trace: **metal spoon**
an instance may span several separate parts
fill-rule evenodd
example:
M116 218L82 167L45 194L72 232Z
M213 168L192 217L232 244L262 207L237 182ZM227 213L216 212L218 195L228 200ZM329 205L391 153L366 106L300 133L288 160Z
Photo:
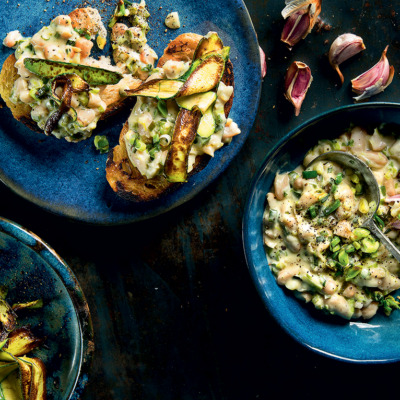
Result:
M368 212L365 216L365 220L362 225L362 227L366 228L372 232L386 247L395 258L400 262L400 252L397 248L383 232L379 228L374 220L374 216L380 204L380 188L371 170L367 165L367 164L352 154L340 151L332 151L320 155L307 165L307 169L313 164L319 161L332 161L350 168L353 169L361 174L365 182L367 195L369 197L369 201L375 201L376 207Z

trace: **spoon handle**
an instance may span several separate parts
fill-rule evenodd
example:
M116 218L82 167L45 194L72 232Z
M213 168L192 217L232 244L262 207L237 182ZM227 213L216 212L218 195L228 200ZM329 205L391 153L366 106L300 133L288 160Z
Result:
M396 259L396 260L400 262L400 252L399 250L391 241L378 227L372 218L371 220L365 221L364 226L370 230L373 234L375 236L382 242L389 251Z

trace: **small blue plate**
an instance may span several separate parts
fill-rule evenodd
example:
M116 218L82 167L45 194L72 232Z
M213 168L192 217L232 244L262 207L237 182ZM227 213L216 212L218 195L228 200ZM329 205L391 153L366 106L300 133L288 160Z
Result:
M88 305L74 274L60 257L44 242L38 237L15 223L0 217L0 283L9 288L7 300L10 304L35 300L41 298L44 303L43 308L32 310L19 310L17 320L20 326L30 324L33 332L39 337L47 337L44 346L34 350L34 354L44 362L47 372L46 384L49 398L55 400L78 399L88 381L88 371L94 347L93 342L93 330Z
M350 322L335 316L328 316L295 298L293 294L278 285L269 267L263 243L263 214L266 204L266 195L270 190L277 172L291 170L302 162L307 151L321 139L332 139L338 137L351 123L374 127L384 122L395 126L400 133L400 105L392 103L367 103L338 108L320 115L306 122L285 136L268 154L253 181L245 209L243 221L243 243L248 267L257 289L267 309L287 333L303 345L320 354L345 361L357 363L388 363L400 360L400 311L394 311L389 318L380 312L369 321L355 320Z
M254 122L259 102L261 89L261 72L258 42L250 17L242 0L218 0L202 2L195 0L175 0L170 7L164 0L150 0L149 5L151 30L147 40L160 56L170 40L185 32L204 34L211 30L218 32L226 45L231 47L231 59L234 65L235 83L235 98L230 116L238 123L242 133L233 139L231 144L220 149L203 170L192 177L175 191L158 200L143 204L130 203L118 197L108 185L105 175L106 155L100 155L93 145L94 135L107 135L111 148L117 144L120 131L129 114L125 112L99 124L92 138L76 144L34 133L14 119L7 108L0 109L0 179L11 189L26 199L54 213L89 223L108 225L128 223L148 218L165 212L189 200L216 179L226 168L242 147ZM57 0L19 0L0 4L0 40L10 31L18 29L29 37L58 14L67 14L83 3L76 0L61 2ZM165 30L164 20L169 11L179 11L182 26L179 30ZM105 3L97 0L105 24L115 7L117 0ZM0 66L11 52L8 48L0 46Z

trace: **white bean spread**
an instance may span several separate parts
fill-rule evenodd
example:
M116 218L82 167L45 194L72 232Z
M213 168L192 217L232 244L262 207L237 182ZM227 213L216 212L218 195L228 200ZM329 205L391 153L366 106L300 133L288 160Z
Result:
M266 196L268 204L264 216L264 237L269 265L279 284L293 291L297 297L313 304L317 309L349 319L362 317L368 319L374 316L380 306L387 316L395 309L399 308L399 303L390 293L400 288L399 270L400 265L382 244L366 229L361 226L364 217L375 205L366 198L363 179L358 172L329 161L314 162L306 171L302 165L290 172L276 174L273 190ZM400 183L399 179L400 159L400 140L394 135L381 135L379 128L369 133L361 127L352 127L336 140L322 140L306 154L303 165L306 166L319 155L332 150L349 152L363 160L371 169L380 187L381 193L381 203L375 216L378 225L396 245L400 245Z

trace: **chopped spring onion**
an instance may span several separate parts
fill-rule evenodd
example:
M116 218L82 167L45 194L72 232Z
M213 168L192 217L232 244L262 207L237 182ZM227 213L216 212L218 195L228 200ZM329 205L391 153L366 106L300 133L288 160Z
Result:
M315 206L311 206L308 210L311 218L314 219L316 216L316 210Z
M330 215L332 213L338 209L341 205L341 204L340 200L337 200L329 206L326 207L322 212L323 215L326 216Z
M302 176L303 174L303 178L308 179L312 179L316 178L318 174L317 171L312 170L310 171L303 171Z
M335 181L335 182L337 185L341 183L343 179L343 175L340 173L339 173L336 178Z
M377 215L374 215L374 218L375 220L378 224L381 229L383 229L385 225L384 221Z

